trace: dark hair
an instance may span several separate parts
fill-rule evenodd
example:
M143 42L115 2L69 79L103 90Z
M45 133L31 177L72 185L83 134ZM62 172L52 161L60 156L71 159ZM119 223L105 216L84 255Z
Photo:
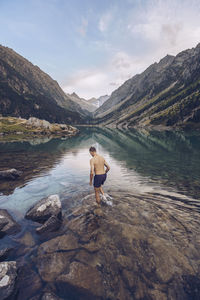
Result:
M91 152L96 152L96 148L92 146L91 146L89 150Z

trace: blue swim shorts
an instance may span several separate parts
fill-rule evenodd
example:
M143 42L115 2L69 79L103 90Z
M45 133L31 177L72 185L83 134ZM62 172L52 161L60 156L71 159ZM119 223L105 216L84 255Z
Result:
M103 185L107 177L107 176L106 172L105 174L95 175L94 178L94 182L93 183L94 187L98 188L102 185Z

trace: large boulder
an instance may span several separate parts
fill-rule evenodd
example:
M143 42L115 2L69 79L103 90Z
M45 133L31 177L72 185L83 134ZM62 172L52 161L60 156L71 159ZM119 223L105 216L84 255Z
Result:
M42 120L35 117L31 117L28 119L26 124L29 125L33 126L34 127L46 129L51 129L52 126L51 123L45 120Z
M0 238L7 234L10 235L10 234L14 234L18 233L21 229L21 227L13 218L7 211L6 209L0 209Z
M0 179L5 179L5 180L9 179L14 180L18 178L23 172L15 169L13 168L11 169L9 169L0 171Z
M14 261L11 261L7 262L1 262L0 265L0 298L1 300L5 299L9 299L9 298L14 291L15 283L17 275L17 271L16 262Z
M35 221L41 223L45 223L50 217L54 216L61 220L62 218L61 202L58 195L51 195L47 197L42 199L38 202L32 207L28 210L25 216L25 218L30 219L33 221Z

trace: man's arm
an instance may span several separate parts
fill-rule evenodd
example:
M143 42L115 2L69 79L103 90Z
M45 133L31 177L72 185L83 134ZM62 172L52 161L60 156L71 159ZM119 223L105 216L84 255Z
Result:
M94 174L94 163L92 158L90 161L90 185L92 185L92 182Z
M106 166L106 172L105 170L106 174L110 169L110 167L106 161L104 161L104 166Z

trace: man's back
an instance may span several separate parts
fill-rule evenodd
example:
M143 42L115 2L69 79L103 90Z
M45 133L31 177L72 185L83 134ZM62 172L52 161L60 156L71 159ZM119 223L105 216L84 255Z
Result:
M105 170L104 165L106 166L106 164L105 159L101 156L97 154L91 159L90 163L91 161L91 166L95 167L94 168L94 171L96 175L105 174Z

